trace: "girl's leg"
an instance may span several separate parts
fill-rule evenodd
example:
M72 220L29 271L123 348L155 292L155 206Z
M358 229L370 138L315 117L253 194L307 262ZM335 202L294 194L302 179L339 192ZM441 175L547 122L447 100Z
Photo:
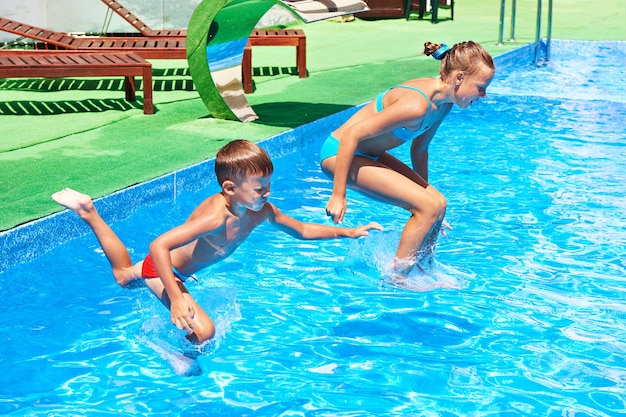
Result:
M430 186L426 189L431 192L434 198L443 202L443 208L437 220L433 225L432 229L426 238L418 252L418 258L420 262L420 267L424 267L421 269L427 269L432 266L432 263L434 259L437 239L442 232L443 225L447 204L444 196L432 186Z
M417 250L415 257L416 262L420 262L418 266L422 265L426 265L432 261L434 256L436 246L436 242L439 236L447 206L447 202L444 196L414 171L398 159L387 153L383 153L378 161L385 166L405 176L424 188L430 193L432 198L440 208L437 219ZM396 259L402 259L398 255ZM400 244L402 246L402 238ZM397 263L401 263L399 260Z
M445 198L408 167L388 154L384 154L378 162L362 157L355 157L354 161L349 174L349 183L351 187L374 198L406 209L411 212L411 216L404 227L396 254L396 268L400 273L408 271L417 261L418 253L428 238L434 233L438 233L437 225L442 221L445 214L446 204ZM332 176L336 157L331 157L324 161L323 168L327 175ZM436 241L437 234L430 238Z
M135 273L128 250L118 237L99 215L89 196L67 188L52 195L52 199L61 205L75 212L89 226L96 236L107 258L111 265L113 274L116 280L120 285L125 286L134 279L138 278L140 274Z

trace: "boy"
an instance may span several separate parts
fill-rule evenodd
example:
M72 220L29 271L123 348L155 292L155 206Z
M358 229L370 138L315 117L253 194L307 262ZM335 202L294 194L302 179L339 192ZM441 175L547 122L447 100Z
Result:
M185 280L194 273L229 256L260 223L267 221L283 231L299 239L324 239L366 236L371 229L381 230L381 226L376 223L350 228L303 223L283 214L272 204L268 202L273 165L269 157L257 144L244 140L235 140L223 147L216 155L215 172L222 191L204 200L183 224L161 235L151 243L149 255L142 261L132 264L128 250L113 231L98 214L90 197L67 188L52 195L53 200L78 214L94 232L111 265L113 274L119 285L126 287L136 280L145 279L145 283L170 311L172 323L180 329L188 331L187 338L193 343L200 344L210 339L214 333L214 325L211 319L190 295L184 284Z

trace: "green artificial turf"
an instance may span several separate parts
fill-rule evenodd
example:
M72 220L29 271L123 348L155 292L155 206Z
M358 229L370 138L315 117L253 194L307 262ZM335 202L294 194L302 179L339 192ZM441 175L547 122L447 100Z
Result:
M440 10L440 23L432 25L428 19L418 20L415 13L410 19L360 20L344 23L325 21L299 25L307 34L307 66L310 77L301 79L294 75L295 57L294 47L255 47L253 54L255 92L246 97L260 118L250 124L212 118L193 87L185 61L153 61L155 115L143 115L141 103L125 103L121 80L74 79L70 80L0 80L0 230L5 230L61 209L49 197L53 192L68 186L98 197L209 158L227 141L237 138L259 140L370 100L382 89L411 78L437 75L439 63L420 54L425 41L452 43L471 39L484 45L494 56L533 41L536 35L536 0L517 0L516 41L498 45L500 1L456 0L454 21L449 20L449 10ZM626 7L623 0L606 0L599 4L581 0L554 2L552 37L556 39L589 40L626 40ZM510 14L508 10L504 32L506 41L510 36ZM542 37L547 33L547 16L544 11Z

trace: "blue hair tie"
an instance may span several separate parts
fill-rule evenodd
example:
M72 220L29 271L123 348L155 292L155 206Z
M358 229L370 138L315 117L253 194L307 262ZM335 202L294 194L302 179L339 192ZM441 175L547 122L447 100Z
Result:
M442 60L446 54L450 49L447 44L443 43L439 49L435 51L432 55L436 60Z

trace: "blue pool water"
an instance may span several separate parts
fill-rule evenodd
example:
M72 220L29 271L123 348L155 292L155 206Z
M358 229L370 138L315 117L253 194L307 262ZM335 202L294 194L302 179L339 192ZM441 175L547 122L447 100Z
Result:
M527 47L498 59L498 72L486 99L466 111L453 111L430 146L431 180L449 199L448 221L454 229L439 240L434 279L456 282L460 289L432 289L431 277L414 277L416 286L429 291L408 291L388 286L381 278L393 254L407 213L349 192L348 226L376 220L386 229L359 240L301 242L263 225L225 262L199 274L199 283L189 283L190 292L217 322L217 334L198 361L203 373L192 378L178 375L183 364L175 355L190 348L169 321L169 314L145 289L125 290L115 284L99 246L91 234L69 239L86 231L72 216L60 215L33 225L23 233L68 240L37 257L24 248L24 261L5 267L0 274L0 364L0 414L19 416L145 415L201 416L615 416L626 411L626 161L624 43L591 44L555 42L551 62L536 69L523 63L533 55ZM315 155L327 129L264 142L276 162L271 200L288 214L304 221L326 222L324 209L332 184L320 172ZM150 240L182 221L199 201L218 189L212 184L189 193L156 182L149 187L163 202L141 205L130 217L118 220L120 208L137 199L131 191L97 202L137 261L145 256ZM13 237L16 248L31 247L34 239ZM405 158L407 148L396 153Z

